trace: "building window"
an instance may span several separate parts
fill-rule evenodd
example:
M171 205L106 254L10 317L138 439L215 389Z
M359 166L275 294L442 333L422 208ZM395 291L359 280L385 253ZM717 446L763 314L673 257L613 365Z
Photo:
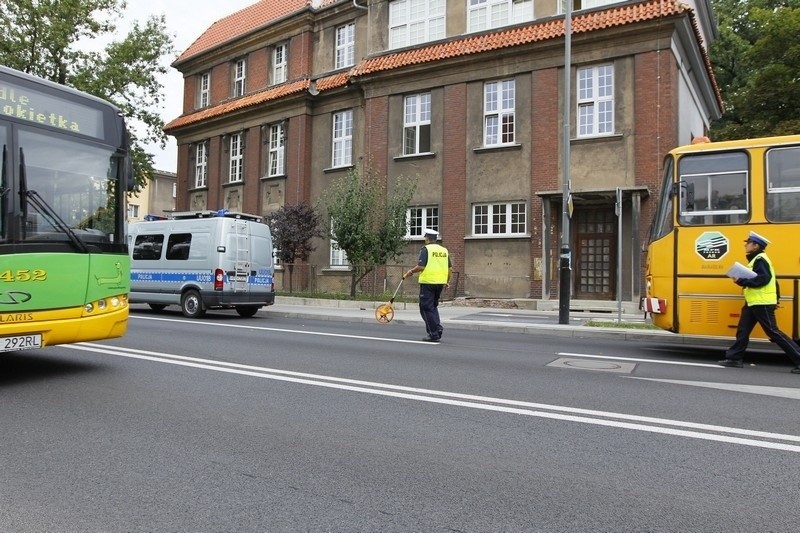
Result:
M484 146L494 146L514 143L515 139L515 80L505 80L498 82L489 82L484 85Z
M338 243L335 239L333 233L334 221L331 219L330 246L330 267L342 269L349 268L349 264L347 256L343 249L339 247Z
M590 9L620 2L624 0L575 0L573 4L573 11L581 10ZM564 9L561 3L559 3L559 12L563 15Z
M206 143L202 142L196 145L195 154L195 188L207 187L207 147Z
M579 68L577 72L578 82L578 93L577 97L578 109L578 136L581 137L613 134L614 130L614 73L613 64L589 67Z
M231 134L229 141L229 183L243 182L243 164L244 154L243 137L242 133Z
M283 83L287 80L288 68L288 46L286 43L277 45L273 48L272 57L273 64L272 73L272 78L273 84L278 84Z
M244 96L246 89L246 63L245 59L238 59L233 66L233 97Z
M207 107L210 103L210 73L207 72L200 75L198 81L198 97L197 104L199 108Z
M129 204L128 207L128 217L129 219L134 218L138 218L139 216L139 205L133 204Z
M432 229L439 232L439 208L435 206L426 206L424 207L412 207L408 209L406 218L408 227L406 238L418 238L422 237L426 229Z
M352 110L338 112L333 114L332 166L337 167L348 166L352 164L352 140L353 114Z
M335 61L335 69L338 69L354 65L355 61L355 23L350 23L336 28Z
M270 126L269 130L268 169L267 175L271 177L284 175L285 145L285 128L283 123L279 123Z
M429 92L417 95L411 95L404 98L404 122L403 145L403 154L408 155L424 153L429 153L431 149L430 143L431 117L431 96Z
M390 48L399 48L444 38L446 34L445 27L445 0L396 0L389 3L389 14Z
M532 21L534 17L534 5L533 0L468 0L468 26L470 33L525 22Z
M525 202L513 202L509 203L477 204L473 206L473 235L499 236L510 235L526 235L527 217L527 206Z

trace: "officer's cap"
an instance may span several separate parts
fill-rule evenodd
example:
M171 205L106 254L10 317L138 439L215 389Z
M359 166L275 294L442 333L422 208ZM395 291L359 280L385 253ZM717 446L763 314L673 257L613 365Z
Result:
M750 231L748 237L744 242L752 242L758 245L763 248L766 248L770 241L764 237L753 231Z

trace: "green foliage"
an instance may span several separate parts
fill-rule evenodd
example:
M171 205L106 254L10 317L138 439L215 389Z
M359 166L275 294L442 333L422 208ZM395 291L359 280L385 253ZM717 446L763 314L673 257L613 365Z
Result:
M292 276L294 263L298 260L305 261L313 250L312 239L324 237L320 227L320 217L311 206L305 203L282 206L279 210L268 216L267 221L271 229L273 238L273 245L278 251L278 257L283 264L287 265L289 273L289 280L290 294L293 290Z
M164 122L159 115L163 87L156 77L167 72L161 63L162 58L173 54L174 50L163 16L149 18L142 26L137 22L121 40L112 40L101 52L87 50L86 43L106 36L115 37L116 26L113 21L121 15L126 6L125 0L4 0L0 5L0 64L84 91L112 102L122 110L133 128L133 163L137 181L142 187L152 176L152 156L143 149L146 144L155 143L165 146L167 138L163 131Z
M379 176L368 167L361 171L354 166L341 181L334 182L321 199L331 220L331 235L348 257L352 270L351 293L354 297L357 284L363 277L377 267L399 256L404 247L407 230L406 212L416 187L416 182L402 176L396 178L390 191L383 176Z
M800 129L800 41L800 0L713 0L714 10L719 19L720 37L712 44L710 52L716 77L721 89L726 108L723 117L712 126L711 137L715 140L722 140L797 133Z

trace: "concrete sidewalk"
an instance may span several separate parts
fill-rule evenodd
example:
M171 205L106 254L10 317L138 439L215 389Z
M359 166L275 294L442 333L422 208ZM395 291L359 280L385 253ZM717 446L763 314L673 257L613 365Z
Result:
M730 341L715 337L678 335L658 329L636 329L623 326L633 324L645 324L643 314L627 312L621 314L616 310L603 312L595 311L570 311L570 324L559 324L559 312L510 308L456 305L452 302L443 302L438 309L444 329L466 329L482 331L509 332L534 335L541 334L580 338L613 338L629 340L644 340L675 344L726 346ZM259 313L268 316L367 323L378 323L374 310L384 302L350 301L278 296L274 305L262 308ZM393 303L394 319L384 327L391 327L396 324L412 324L419 325L421 333L425 332L417 303ZM585 325L590 321L620 323L622 327L606 326L599 327Z

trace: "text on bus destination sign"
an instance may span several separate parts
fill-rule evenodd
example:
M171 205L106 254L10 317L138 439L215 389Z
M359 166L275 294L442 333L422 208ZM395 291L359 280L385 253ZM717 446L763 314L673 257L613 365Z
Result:
M44 94L40 92L22 87L12 85L7 83L0 83L0 113L5 116L73 132L97 137L101 137L102 114L100 112L79 104Z

